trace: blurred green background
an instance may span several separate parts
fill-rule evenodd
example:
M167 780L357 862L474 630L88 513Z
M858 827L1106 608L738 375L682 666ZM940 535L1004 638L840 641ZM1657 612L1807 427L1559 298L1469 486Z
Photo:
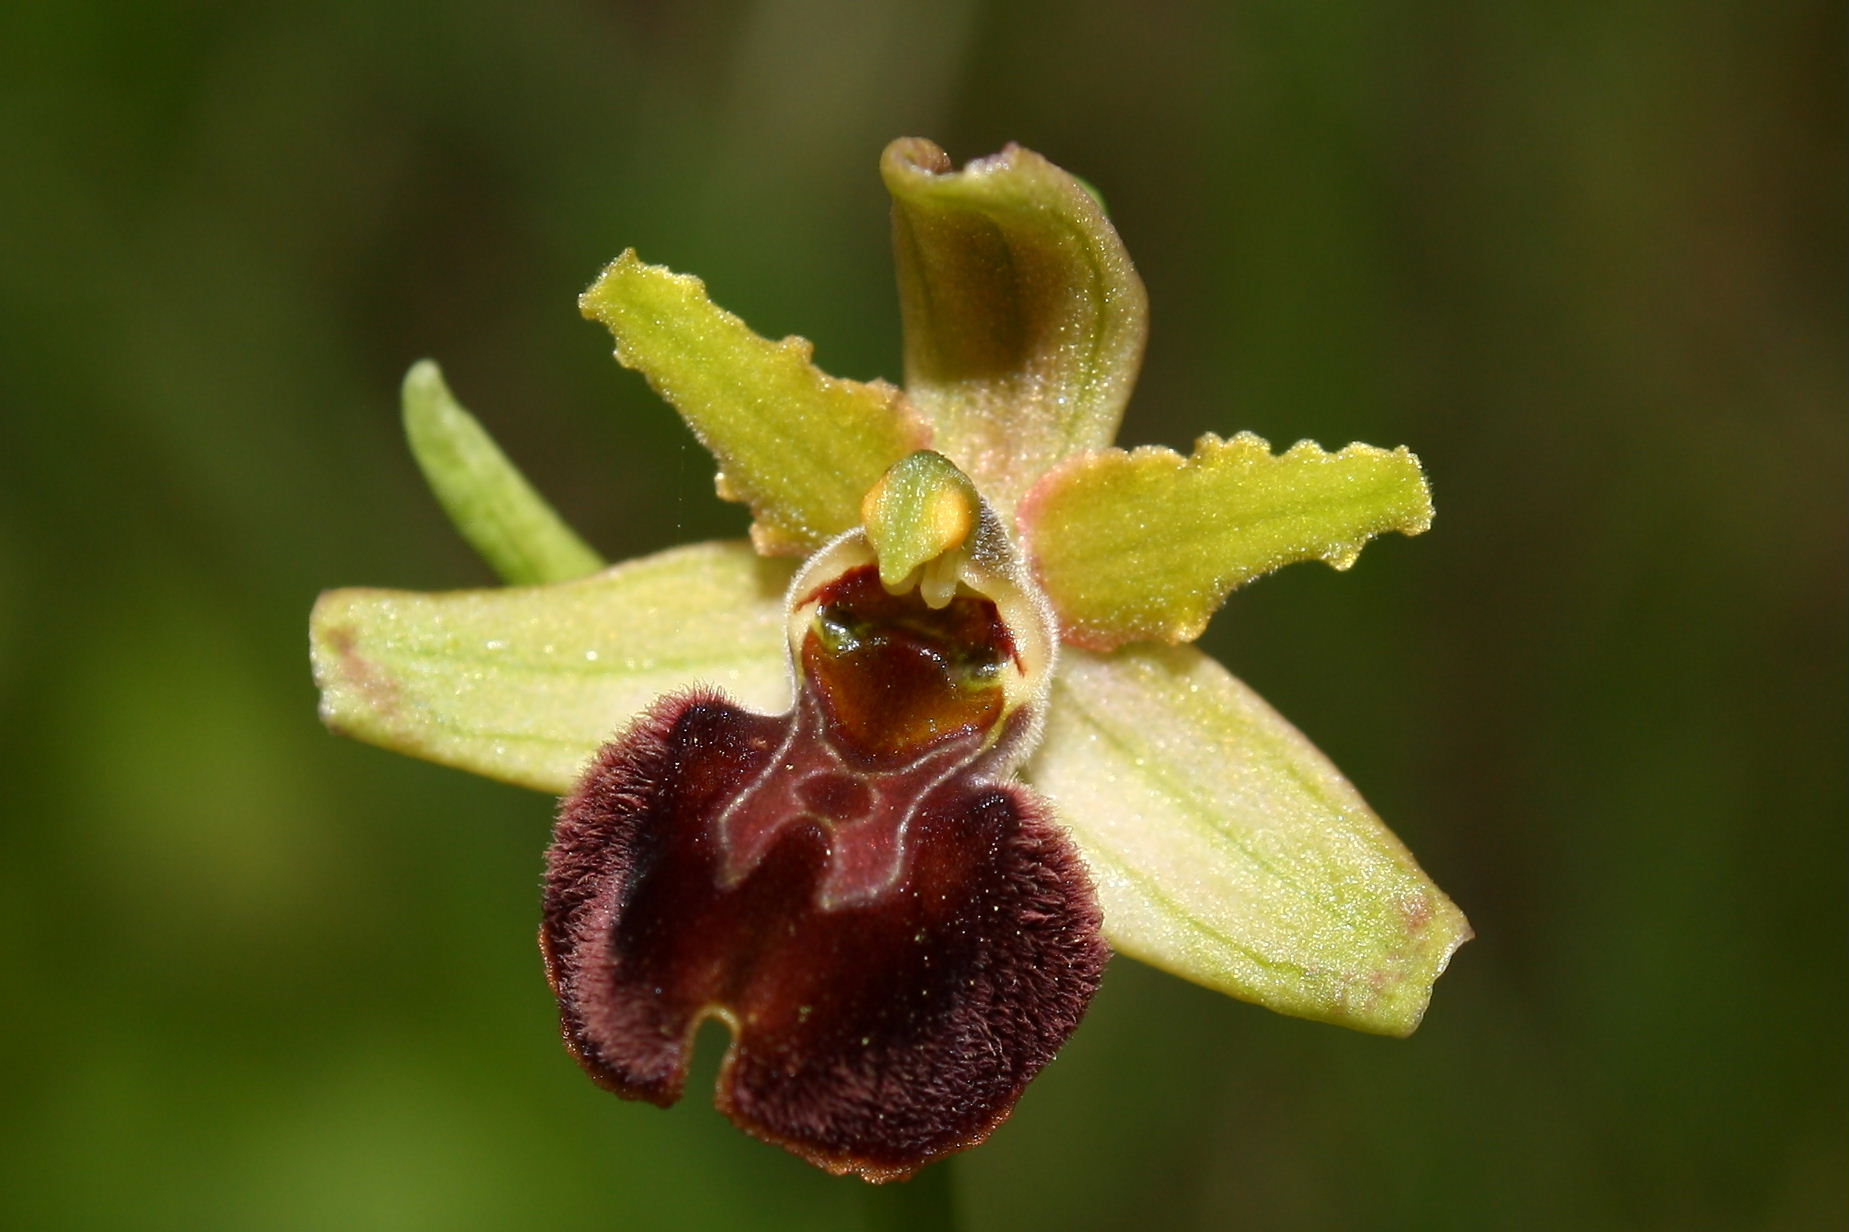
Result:
M1430 536L1377 543L1350 575L1301 565L1233 597L1206 644L1309 732L1356 781L1476 923L1416 1037L1396 1043L1275 1017L1120 960L1076 1039L990 1144L956 1164L972 1228L1815 1229L1848 1222L1845 804L1844 24L1840 5L975 3L490 0L379 4L25 3L0 15L0 686L6 780L0 854L0 1226L25 1229L854 1228L862 1194L740 1136L698 1096L665 1114L594 1090L561 1050L532 938L551 801L328 737L315 721L304 625L315 592L338 583L447 588L489 581L428 500L397 434L397 380L426 354L574 522L612 558L743 529L743 512L712 500L707 457L574 309L573 296L621 248L696 273L762 333L804 332L834 372L898 376L898 329L876 155L890 136L929 135L962 160L1018 139L1099 186L1151 290L1153 339L1125 439L1184 445L1202 430L1414 446L1431 470L1440 516Z

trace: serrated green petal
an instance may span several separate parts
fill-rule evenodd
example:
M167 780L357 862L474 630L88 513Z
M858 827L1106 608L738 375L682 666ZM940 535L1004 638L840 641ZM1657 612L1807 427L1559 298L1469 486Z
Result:
M1039 474L1070 453L1110 444L1139 368L1146 334L1147 295L1115 231L1086 186L1036 153L1014 146L957 171L943 150L929 141L909 137L890 144L882 159L882 174L894 201L894 241L904 326L907 392L935 424L934 448L956 461L996 507L1006 514Z
M1388 530L1414 535L1430 527L1431 500L1418 459L1403 446L1390 451L1355 443L1333 454L1306 440L1277 456L1263 439L1243 432L1228 442L1210 434L1200 438L1190 459L1162 448L1113 449L1071 459L1042 480L1023 502L1018 519L1027 552L1057 612L1066 641L1095 650L1139 640L1182 642L1197 638L1231 589L1288 563L1318 558L1338 569L1348 569L1367 540Z
M1213 660L1189 647L1138 646L1107 655L1070 650L1061 657L1042 745L1026 768L1075 837L1097 883L1108 938L1118 950L1204 985L1281 1012L1382 1034L1407 1035L1419 1024L1434 982L1456 948L1471 936L1469 924L1328 760L1284 719Z
M311 617L311 652L323 719L335 731L384 747L557 795L569 791L594 752L655 698L696 684L718 687L740 704L770 714L787 709L790 697L784 627L784 594L793 566L763 559L742 542L698 544L631 561L585 579L555 585L430 594L350 588L323 594Z
M611 264L579 301L582 312L611 330L619 362L642 373L656 392L676 408L720 465L720 495L749 504L755 517L751 536L761 553L801 555L859 523L860 500L885 469L905 454L929 444L929 426L896 388L884 382L861 383L827 376L812 363L813 345L798 336L772 342L753 333L739 318L710 303L700 279L641 262L631 249Z
M434 361L424 360L412 366L403 383L403 422L412 452L431 489L461 535L509 585L537 585L585 576L604 567L603 559L578 536L524 478L475 418L454 399Z

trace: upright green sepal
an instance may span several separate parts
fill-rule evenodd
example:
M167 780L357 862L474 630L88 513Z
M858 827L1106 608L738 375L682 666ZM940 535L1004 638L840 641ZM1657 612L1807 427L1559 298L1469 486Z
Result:
M882 159L882 175L893 199L894 245L904 326L906 389L937 428L933 447L959 463L996 508L1006 515L1038 474L1072 452L1103 447L1112 441L1139 367L1146 334L1146 293L1115 231L1087 187L1039 155L1014 145L957 171L943 149L923 139L902 139L889 145Z
M435 361L425 360L413 365L404 379L402 393L404 427L410 448L429 486L460 534L509 585L537 585L585 576L603 567L604 561L563 520L523 476L474 417L454 399Z
M1433 515L1429 492L1418 459L1403 446L1391 451L1356 443L1332 454L1306 440L1277 455L1256 435L1243 432L1229 441L1205 434L1188 459L1166 448L1110 449L1071 459L1044 477L1022 503L1017 521L1067 642L1102 651L1139 639L1179 643L1197 638L1231 589L1286 564L1313 558L1347 570L1369 538L1390 530L1414 536L1428 528Z
M812 363L813 344L796 336L773 342L754 333L738 317L712 304L700 279L642 263L631 249L611 264L579 301L584 315L605 325L615 338L617 360L643 374L657 393L674 406L720 464L719 495L748 504L753 513L752 541L765 554L804 554L858 523L861 497L895 460L930 443L930 429L898 389L882 381L863 383L828 376Z

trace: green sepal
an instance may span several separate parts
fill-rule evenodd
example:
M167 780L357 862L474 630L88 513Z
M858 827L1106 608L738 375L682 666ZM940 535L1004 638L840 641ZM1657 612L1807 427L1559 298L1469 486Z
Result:
M1181 643L1198 637L1232 588L1286 564L1318 558L1338 569L1350 568L1367 539L1390 530L1415 535L1430 527L1433 506L1419 461L1405 446L1390 451L1356 443L1332 454L1306 440L1275 456L1264 439L1243 432L1229 441L1205 434L1189 459L1163 448L1110 449L1071 459L1043 478L1022 504L1017 519L1028 553L1069 643L1103 651L1138 639Z
M936 426L933 447L958 462L997 509L1008 513L1035 477L1069 454L1110 444L1140 365L1146 333L1147 295L1116 233L1092 193L1079 181L1032 151L1012 145L957 172L944 150L924 139L906 138L886 147L881 172L894 201L893 230L903 320L906 390Z
M1143 645L1104 655L1069 649L1061 657L1042 743L1025 771L1052 801L1086 858L1103 907L1105 934L1115 949L1197 983L1284 1013L1385 1035L1410 1035L1423 1015L1434 981L1471 932L1466 920L1330 762L1291 725L1212 659L1189 647Z
M460 534L509 585L534 585L580 578L604 567L604 561L564 521L523 476L474 417L455 400L434 360L415 363L404 378L402 395L404 429L413 454L432 491Z
M618 361L641 372L658 394L675 407L719 463L719 495L749 504L755 518L751 536L760 553L804 554L858 523L861 497L896 459L929 443L930 429L898 389L882 381L862 383L828 376L812 363L813 344L796 336L774 342L756 335L738 317L712 304L700 279L644 263L630 249L612 263L579 301L584 316L602 322L614 335Z
M787 710L790 699L783 596L794 568L790 562L765 560L742 542L694 544L641 558L580 580L552 585L430 594L347 588L323 594L311 616L311 655L325 723L335 731L376 745L556 795L568 792L595 751L659 696L697 685L716 687L745 707L771 714Z

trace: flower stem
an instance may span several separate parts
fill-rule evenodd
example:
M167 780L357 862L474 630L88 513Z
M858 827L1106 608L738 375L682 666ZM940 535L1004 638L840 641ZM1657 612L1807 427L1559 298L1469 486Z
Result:
M867 1232L954 1232L959 1227L955 1199L953 1166L950 1161L941 1161L926 1168L911 1180L868 1187L865 1198Z

